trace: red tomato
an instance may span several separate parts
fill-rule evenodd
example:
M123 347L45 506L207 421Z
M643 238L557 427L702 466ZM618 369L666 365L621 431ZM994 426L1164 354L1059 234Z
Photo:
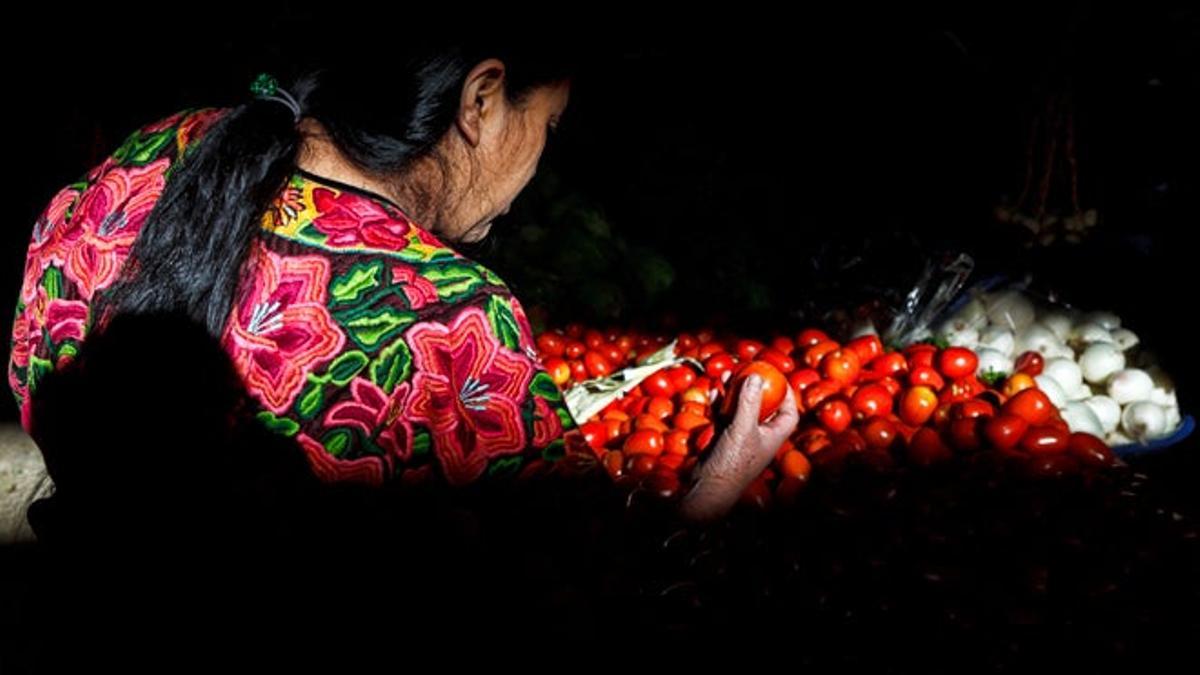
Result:
M944 388L945 384L943 377L933 368L925 366L918 366L911 370L908 378L911 386L926 386L936 391L940 391Z
M986 388L976 376L973 375L957 379L952 381L947 389L942 392L943 399L952 402L960 402L975 398L984 392Z
M599 352L604 355L607 360L616 368L623 367L627 359L626 358L627 353L614 343L609 342L601 345Z
M822 425L832 433L839 433L847 429L853 420L853 416L849 405L846 401L839 398L828 399L817 409L817 416Z
M647 396L667 397L672 397L676 392L675 384L669 376L666 370L659 370L649 376L638 385Z
M781 473L787 478L798 480L802 482L806 482L811 474L811 465L808 459L800 452L796 450L789 450L784 455L780 464Z
M789 383L797 394L802 394L804 390L820 381L820 375L816 370L809 368L804 368L791 373L788 378Z
M590 378L586 366L582 360L575 359L567 361L571 371L571 376L574 381L581 382Z
M1006 380L1001 390L1001 392L1006 399L1011 398L1015 396L1022 391L1029 389L1036 388L1036 383L1032 376L1025 373L1015 373Z
M643 454L654 456L660 455L664 448L663 432L647 429L640 429L633 432L624 442L623 451L627 456Z
M1043 373L1045 361L1043 356L1040 352L1034 351L1026 351L1017 358L1014 368L1017 373L1023 373L1031 377L1035 377Z
M914 426L921 426L932 417L938 406L938 399L936 393L929 387L920 386L911 388L903 394L900 404L899 416L907 424Z
M547 332L537 336L536 343L539 350L543 356L554 357L562 357L566 348L566 341L562 335L554 332Z
M945 376L951 379L964 378L975 374L978 367L978 357L972 350L961 347L949 347L941 352L938 358L938 370Z
M953 453L934 429L923 427L916 431L908 448L908 459L918 466L927 466L953 458Z
M687 455L689 450L688 443L690 434L688 432L680 430L674 430L667 432L664 436L664 452L679 455Z
M1016 447L1029 429L1029 423L1022 417L1006 412L989 419L984 426L985 436L994 448L1002 450L1008 450Z
M654 397L650 399L647 409L647 413L661 420L671 416L675 413L675 407L671 399L664 397Z
M633 455L626 453L625 468L626 473L636 476L645 476L654 470L657 463L657 455L648 453L640 453Z
M707 417L687 411L682 411L675 415L673 419L673 425L675 429L689 432L704 425L709 423L710 421Z
M1032 477L1042 479L1055 479L1076 473L1079 469L1079 462L1071 455L1064 453L1039 455L1031 458L1026 468Z
M575 359L581 359L588 349L585 344L577 340L570 340L566 342L564 350L564 355L568 360Z
M1064 452L1069 448L1070 434L1062 429L1042 426L1044 427L1031 427L1026 433L1021 442L1021 448L1033 454L1054 454Z
M891 352L880 356L870 362L868 368L881 376L895 376L908 371L908 364L904 356L898 352Z
M693 446L697 452L707 449L711 443L715 435L715 428L713 424L709 423L694 429L691 434Z
M806 388L802 395L804 402L804 410L809 411L814 410L824 401L840 392L841 387L838 383L827 380L823 380Z
M872 417L863 428L862 434L868 446L877 449L888 449L895 443L898 437L898 431L894 422L884 417Z
M772 364L782 373L786 375L795 371L796 367L795 361L790 357L783 353L773 348L768 348L759 353L758 358Z
M560 357L556 356L548 359L544 365L555 384L561 387L567 384L571 379L571 367L565 360Z
M985 401L977 399L955 403L953 416L957 419L984 417L991 417L995 416L995 410L991 404Z
M884 377L876 383L885 388L894 399L903 389L903 387L897 379L893 377Z
M1004 413L1014 414L1024 419L1032 426L1042 426L1056 413L1056 409L1045 393L1038 389L1027 389L1018 393L1006 402L1003 408Z
M937 352L937 348L932 345L926 344L917 344L905 349L904 353L910 369L921 366L929 367L933 367Z
M615 479L621 477L624 473L624 466L625 460L622 452L613 450L606 452L601 462L610 476Z
M679 411L682 412L687 412L698 416L707 417L708 413L708 409L707 405L695 402L689 401L681 404Z
M1116 457L1107 444L1101 439L1093 435L1081 432L1071 433L1068 449L1071 455L1084 465L1096 467L1109 467L1115 463Z
M566 326L564 330L565 335L569 338L578 340L584 335L584 326L579 323L571 323Z
M875 335L865 335L853 339L847 343L846 348L856 353L859 357L861 364L868 364L883 354L883 346L879 337Z
M857 419L864 419L887 414L892 411L893 403L893 397L884 386L876 384L869 384L858 388L851 400L853 411Z
M836 351L840 348L838 343L826 340L808 348L804 354L803 360L806 365L811 368L819 368L825 356L830 353Z
M590 377L606 377L612 373L612 365L604 355L597 351L592 350L587 352L584 356L584 362Z
M709 405L709 396L706 390L697 386L692 386L685 390L680 396L681 402L686 403L690 402L697 403L701 405Z
M845 385L850 384L856 381L861 371L861 363L858 356L855 352L845 349L840 349L828 353L821 362L822 371L826 379L835 381Z
M595 451L600 452L604 447L608 440L608 433L603 422L595 421L591 421L580 425L580 431L586 444Z
M681 352L696 348L699 346L699 341L693 336L687 333L681 333L677 336L676 345L677 350Z
M710 329L702 329L696 332L697 341L702 345L714 341L714 332Z
M637 415L634 421L634 430L651 430L665 435L671 428L659 418L654 415L642 413Z
M795 343L791 338L784 336L777 336L772 341L770 347L787 356L791 356L795 349Z
M671 380L674 391L681 392L693 385L697 377L695 370L691 366L685 365L672 366L666 370L667 377Z
M698 359L702 361L706 361L713 355L726 352L725 348L720 342L712 341L713 342L702 343L698 351Z
M820 343L830 341L828 335L822 331L815 329L805 329L798 334L795 341L798 349L807 349Z
M591 350L598 350L606 341L604 334L594 329L588 329L584 334L583 341L586 347Z
M975 417L970 417L951 420L948 429L948 435L951 443L956 449L964 451L974 451L980 449L983 444L982 433L981 433L987 418Z
M752 374L760 376L762 383L759 422L764 421L778 409L785 396L785 389L788 385L785 377L772 365L763 361L752 361L740 369L726 398L724 411L727 415L733 410L745 380Z
M745 339L737 341L734 351L742 361L752 361L764 348L763 343L755 340Z
M655 468L655 473L666 471L674 474L686 459L686 455L667 452L658 456Z
M717 381L722 381L724 378L724 373L732 371L736 365L733 358L730 354L721 352L709 357L705 364L705 371L708 376Z

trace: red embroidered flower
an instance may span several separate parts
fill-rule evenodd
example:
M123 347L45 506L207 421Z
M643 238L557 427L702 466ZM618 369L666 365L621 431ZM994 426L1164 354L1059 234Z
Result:
M413 450L412 428L408 420L401 415L403 404L407 398L411 387L409 382L402 382L390 397L378 386L366 379L359 377L353 379L350 384L351 400L340 402L330 408L325 418L326 425L343 425L357 428L369 436L379 430L375 441L389 453L389 468L392 458L403 463L409 459Z
M49 333L52 344L57 345L68 339L82 341L84 337L85 327L89 309L87 303L71 300L55 299L49 303L46 311L45 324L46 329Z
M79 196L80 190L68 187L61 190L53 197L47 207L35 222L26 257L21 297L25 303L32 302L46 267L53 263L61 267L65 265L66 259L62 252L61 238L66 212Z
M408 235L412 226L407 220L395 218L379 204L372 200L351 192L336 193L326 188L314 188L313 193L314 204L321 215L314 219L313 226L319 231L327 235L326 244L332 247L353 247L361 245L395 251L404 249L408 244Z
M392 268L393 284L400 284L404 293L408 300L412 309L419 309L430 303L438 302L437 287L427 278L419 274L413 267L406 265L397 265Z
M455 485L465 484L479 477L493 458L521 452L526 446L526 435L521 416L521 403L528 394L528 386L535 370L529 360L503 347L491 331L487 314L473 306L462 310L449 326L433 321L420 323L410 328L407 337L413 356L415 374L405 413L411 420L424 422L431 429L435 453L449 482Z
M164 186L164 173L171 160L165 157L144 167L114 168L86 190L69 223L60 231L66 259L65 275L78 286L84 300L90 300L94 292L113 284L143 223L161 194Z
M334 322L325 305L330 272L328 259L317 255L286 257L269 250L260 241L253 252L256 262L248 293L235 309L228 324L225 337L227 347L250 392L258 397L273 412L282 413L289 407L303 385L307 374L339 352L345 341L345 336Z
M301 432L295 437L303 450L313 472L320 480L330 483L339 482L354 482L377 486L383 483L385 476L385 463L381 457L368 456L345 460L340 459L331 454L321 443Z

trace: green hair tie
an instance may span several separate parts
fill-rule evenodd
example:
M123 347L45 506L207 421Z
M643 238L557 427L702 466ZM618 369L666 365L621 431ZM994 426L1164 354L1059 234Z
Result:
M289 107L293 111L294 121L298 122L302 114L300 105L292 95L280 86L277 80L271 75L265 72L259 74L252 83L250 89L256 98L277 101Z

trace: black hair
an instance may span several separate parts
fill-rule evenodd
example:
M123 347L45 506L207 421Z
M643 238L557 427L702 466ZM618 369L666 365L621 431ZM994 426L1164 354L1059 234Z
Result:
M215 123L172 176L139 233L119 280L97 299L94 315L100 328L115 315L127 313L176 312L193 319L219 339L232 308L251 245L260 232L260 217L294 169L301 138L292 113L284 104L248 96L247 101L232 108ZM486 58L499 58L505 65L506 97L516 106L536 87L575 80L584 56L583 49L567 35L468 31L449 36L407 36L369 46L353 45L325 46L294 78L280 77L280 84L296 98L305 116L317 119L342 153L368 175L400 180L419 158L433 157L444 170L436 145L451 127L460 105L462 85L471 69ZM425 200L447 197L425 195Z

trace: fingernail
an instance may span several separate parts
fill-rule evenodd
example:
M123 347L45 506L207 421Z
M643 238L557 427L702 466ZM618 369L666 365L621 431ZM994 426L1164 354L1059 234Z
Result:
M757 375L751 375L748 379L747 385L752 388L757 389L761 384L761 377Z

